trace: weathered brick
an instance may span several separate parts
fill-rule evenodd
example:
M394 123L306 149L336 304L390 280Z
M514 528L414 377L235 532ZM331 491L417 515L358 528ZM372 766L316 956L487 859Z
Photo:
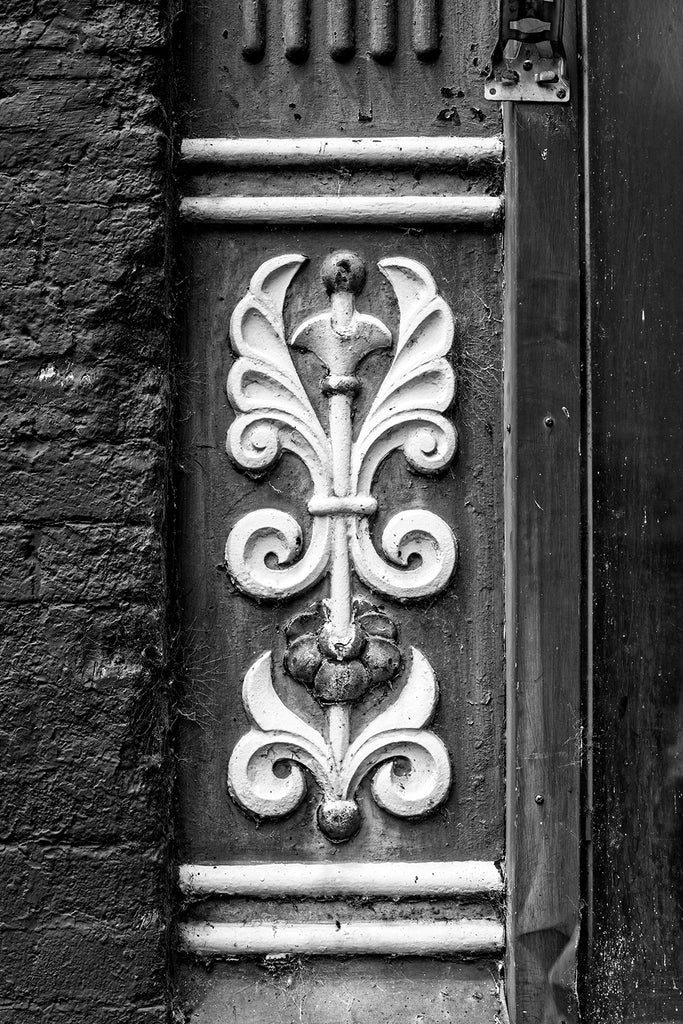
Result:
M80 921L72 914L51 921L43 927L19 930L11 928L0 929L0 954L4 968L0 975L0 1001L25 997L39 1003L48 1003L55 991L63 987L76 1002L99 1001L102 986L106 983L108 1002L118 998L141 1002L153 997L162 980L159 976L161 969L158 952L161 936L158 924L138 925L137 929L127 929L101 922L94 923Z
M103 697L123 679L135 679L141 670L157 671L164 657L162 623L163 610L159 607L122 602L120 606L95 615L90 606L69 604L41 606L34 603L15 606L6 605L3 609L3 629L0 638L0 655L4 668L0 686L15 687L36 682L54 682L64 686L65 680L73 680L86 691L93 690Z
M163 818L166 799L166 762L162 753L168 687L162 672L164 650L155 644L159 637L157 615L148 608L128 608L95 616L87 606L53 606L45 611L34 605L7 610L7 627L0 656L9 668L0 685L0 743L2 771L0 786L0 833L4 842L15 843L37 839L86 843L130 841L154 845L164 841Z
M36 595L34 531L30 527L20 525L0 527L0 601L9 601L16 603L35 600Z
M0 824L0 841L15 842L37 839L114 843L134 837L147 844L159 839L164 803L164 774L167 766L158 750L160 736L154 726L141 718L142 709L160 715L153 691L142 694L119 693L119 701L89 702L90 710L64 689L40 685L29 692L14 692L14 701L4 701L0 738L4 762L12 767L2 773L2 820Z
M30 841L25 844L0 847L0 883L3 893L3 920L7 926L33 928L48 914L53 918L67 919L69 915L84 921L103 921L111 925L118 923L124 927L134 922L142 925L158 920L158 912L154 909L164 898L164 850L153 848L146 850L131 845L109 846L76 846L60 843L41 843Z
M168 1011L164 1004L140 1008L119 1003L113 1006L97 1006L90 1003L76 1004L66 1001L61 1005L52 1001L48 1006L38 1006L30 997L26 999L5 1004L0 1003L0 1024L44 1024L48 1011L50 1024L168 1024Z
M122 357L118 365L103 361L75 362L69 359L57 359L36 365L32 363L24 366L20 363L0 365L0 434L17 441L44 438L87 442L100 441L121 442L160 437L165 427L167 416L166 374L161 369ZM121 382L122 374L128 379L128 386L122 393Z
M5 517L33 522L60 522L85 518L102 521L147 522L159 513L165 473L165 449L160 441L155 444L139 442L119 445L68 443L43 439L22 442L0 452L0 458L6 467L0 488Z
M0 1023L27 1024L48 1019L55 1024L156 1024L167 1019L165 939L167 877L168 727L163 536L168 410L168 333L166 195L165 31L161 3L139 0L7 0L0 15L0 598L2 609L0 700L0 888L5 895L0 923Z
M43 601L105 603L159 598L160 564L159 536L152 528L90 525L76 523L58 527L47 526L41 530L36 555L39 577L39 596Z

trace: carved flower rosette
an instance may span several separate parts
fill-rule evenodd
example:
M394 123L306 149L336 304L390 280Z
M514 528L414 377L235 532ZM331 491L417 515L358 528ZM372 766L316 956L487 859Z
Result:
M225 554L228 571L237 588L257 599L284 599L302 593L329 576L329 597L288 624L284 669L324 708L326 727L322 732L286 705L274 687L271 651L265 651L248 670L243 683L243 703L252 728L236 743L228 765L228 792L243 809L262 818L286 817L303 801L310 776L322 794L317 823L329 840L348 841L360 828L361 816L356 797L361 782L369 776L372 796L379 806L395 816L420 819L445 801L452 779L446 745L429 729L438 701L438 683L426 656L410 647L405 682L392 700L383 691L379 713L352 736L350 707L393 682L404 666L396 626L381 609L353 593L353 572L372 592L405 601L436 594L446 586L457 564L457 544L451 529L439 516L425 509L405 509L390 515L376 548L369 524L378 507L371 490L382 462L399 450L416 473L435 474L451 463L457 444L455 429L444 415L454 396L454 373L446 357L453 343L453 317L427 269L414 259L383 259L378 267L395 291L401 322L396 340L382 321L356 309L356 298L365 285L366 266L354 252L335 252L323 262L322 277L330 307L305 321L287 338L283 315L286 292L306 258L295 253L268 260L253 275L248 292L234 310L229 329L236 358L228 378L228 397L237 415L227 435L227 453L238 467L252 474L265 474L286 450L297 456L311 477L308 511L313 522L305 550L301 526L289 513L268 507L247 513L230 531ZM354 438L354 403L362 384L357 372L365 356L376 349L392 349L391 364ZM290 349L311 351L326 369L320 386L328 408L327 430L323 427L297 372Z

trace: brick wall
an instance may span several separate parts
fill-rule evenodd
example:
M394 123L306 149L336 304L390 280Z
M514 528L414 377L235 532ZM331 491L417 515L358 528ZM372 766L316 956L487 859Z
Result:
M5 0L0 18L0 367L2 672L0 676L0 963L0 1022L16 1024L49 1020L51 1024L149 1024L167 1019L165 997L166 826L168 793L164 527L168 418L168 300L166 280L166 212L165 25L160 0Z

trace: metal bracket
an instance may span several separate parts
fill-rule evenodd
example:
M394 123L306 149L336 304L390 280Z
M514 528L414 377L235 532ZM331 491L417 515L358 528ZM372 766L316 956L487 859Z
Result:
M539 102L566 103L571 98L562 39L564 0L500 0L499 38L492 55L492 68L485 85L485 99L492 101Z

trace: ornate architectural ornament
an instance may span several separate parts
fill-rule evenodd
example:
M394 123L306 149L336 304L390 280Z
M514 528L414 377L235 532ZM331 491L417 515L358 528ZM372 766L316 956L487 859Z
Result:
M349 708L398 675L403 663L394 623L372 603L353 595L351 569L373 592L404 600L435 594L445 587L457 563L457 542L443 519L423 508L395 512L382 531L380 555L371 536L370 521L378 506L371 489L380 465L392 452L401 451L413 470L427 475L446 468L456 450L456 431L444 415L454 396L454 373L446 358L453 341L453 317L427 269L414 259L383 259L378 267L396 292L401 321L391 365L354 439L352 407L362 384L356 371L369 352L393 346L392 334L381 320L356 310L356 297L365 286L365 265L355 253L337 252L323 262L322 275L331 308L304 321L288 340L282 318L286 291L306 257L292 253L266 261L257 271L231 319L230 336L237 358L228 377L228 398L238 414L227 435L227 452L238 467L252 474L264 474L286 450L296 455L309 472L313 489L307 505L313 524L305 551L301 527L289 513L270 508L249 512L232 528L225 547L229 576L244 593L260 599L283 599L305 591L329 575L329 598L293 620L286 629L285 672L308 689L327 713L326 736L285 705L273 684L270 650L263 653L245 674L242 699L253 728L235 745L229 764L228 784L231 795L245 811L273 819L289 814L303 801L309 772L324 796L317 815L320 828L331 841L346 841L356 833L362 822L355 795L362 780L370 775L374 801L393 815L417 819L433 811L447 797L451 779L449 756L443 742L428 728L438 701L438 684L427 657L411 647L406 681L398 696L352 739ZM312 351L328 372L320 384L329 410L325 430L296 371L289 347Z

